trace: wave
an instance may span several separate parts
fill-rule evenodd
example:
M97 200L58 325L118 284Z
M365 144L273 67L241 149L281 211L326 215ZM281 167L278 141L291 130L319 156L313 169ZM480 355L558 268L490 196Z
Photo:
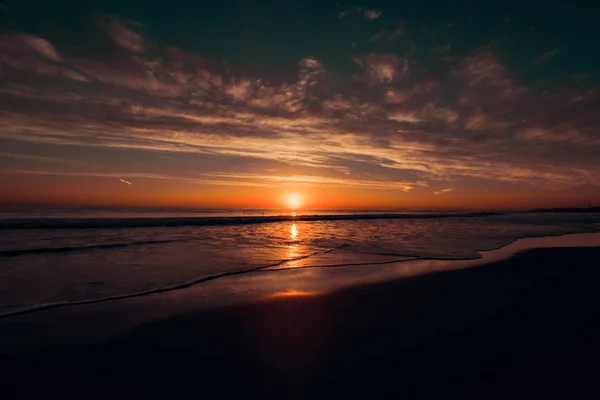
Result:
M335 248L329 249L294 258L282 260L269 264L240 270L230 271L202 277L197 279L168 286L158 287L138 292L118 294L111 296L82 300L74 300L61 302L40 304L3 313L0 313L0 318L5 318L47 310L67 306L86 305L138 297L184 289L193 286L210 281L231 276L240 275L275 267L292 261L296 261L304 259L320 254L326 254L335 250Z
M74 299L67 301L51 303L38 304L6 312L0 312L0 319L70 306L87 305L129 299L185 289L207 282L231 276L262 272L281 272L289 270L342 267L363 266L381 265L399 263L403 263L422 260L446 260L442 258L415 257L411 258L393 259L377 262L370 262L316 265L297 267L289 267L277 268L290 262L309 258L319 254L327 254L339 248L333 248L294 258L282 260L269 264L245 269L225 272L207 276L192 280L167 286L157 287L142 291L119 294L103 297L80 300ZM469 260L469 258L462 259L453 259L450 261ZM90 282L98 284L101 282ZM479 254L477 258L482 258Z
M321 221L354 220L399 219L414 219L467 218L503 215L497 212L471 212L469 213L435 213L417 214L351 214L329 215L307 215L293 216L289 215L271 216L229 217L184 217L162 218L57 218L53 219L43 218L25 218L0 220L0 230L19 229L56 229L113 228L158 227L206 226L223 225L240 225L292 221Z
M99 249L108 249L132 246L136 246L158 244L172 243L182 240L149 240L147 241L139 241L120 243L113 243L84 246L74 246L54 247L42 248L20 249L13 249L0 251L0 257L14 257L22 255L33 254L61 253L79 251L85 251Z

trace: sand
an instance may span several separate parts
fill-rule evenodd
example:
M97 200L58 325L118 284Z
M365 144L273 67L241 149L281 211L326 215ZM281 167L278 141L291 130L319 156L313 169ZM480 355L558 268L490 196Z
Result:
M189 396L204 398L228 397L265 398L385 398L537 398L560 395L575 398L599 397L600 389L595 381L600 368L600 289L600 247L526 250L509 259L469 269L442 272L390 282L365 285L325 294L280 296L239 305L189 312L143 324L121 335L88 343L19 350L0 357L2 398L58 395L62 397ZM12 338L17 328L25 336L43 339L47 332L26 323L11 327ZM86 314L87 329L94 329L94 313ZM4 347L8 336L0 334ZM0 321L0 330L8 324Z

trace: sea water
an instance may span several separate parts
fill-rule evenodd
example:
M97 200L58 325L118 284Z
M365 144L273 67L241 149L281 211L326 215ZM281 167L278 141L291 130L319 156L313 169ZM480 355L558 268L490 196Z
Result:
M349 267L362 268L363 275L372 266L419 259L472 259L480 257L477 252L502 247L518 238L600 231L600 213L515 213L392 211L331 210L311 211L250 210L167 209L64 207L19 207L0 210L0 315L38 308L44 305L78 303L154 293L236 275L239 281L241 275L280 269Z

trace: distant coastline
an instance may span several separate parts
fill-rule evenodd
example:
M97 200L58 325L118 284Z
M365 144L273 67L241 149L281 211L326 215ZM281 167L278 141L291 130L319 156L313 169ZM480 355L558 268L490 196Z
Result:
M540 213L548 212L559 213L579 213L583 212L600 213L600 206L591 206L587 207L582 207L560 208L550 208L536 209L530 210L527 212Z

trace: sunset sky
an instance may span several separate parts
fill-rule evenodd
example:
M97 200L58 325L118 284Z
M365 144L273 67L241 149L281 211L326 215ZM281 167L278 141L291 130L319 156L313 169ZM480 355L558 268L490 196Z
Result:
M500 209L600 205L600 25L591 3L506 1L500 2L359 1L355 3L296 0L262 1L74 1L38 2L21 0L0 2L0 204L139 205L218 207L286 207L294 195L302 208L391 207L465 209Z

